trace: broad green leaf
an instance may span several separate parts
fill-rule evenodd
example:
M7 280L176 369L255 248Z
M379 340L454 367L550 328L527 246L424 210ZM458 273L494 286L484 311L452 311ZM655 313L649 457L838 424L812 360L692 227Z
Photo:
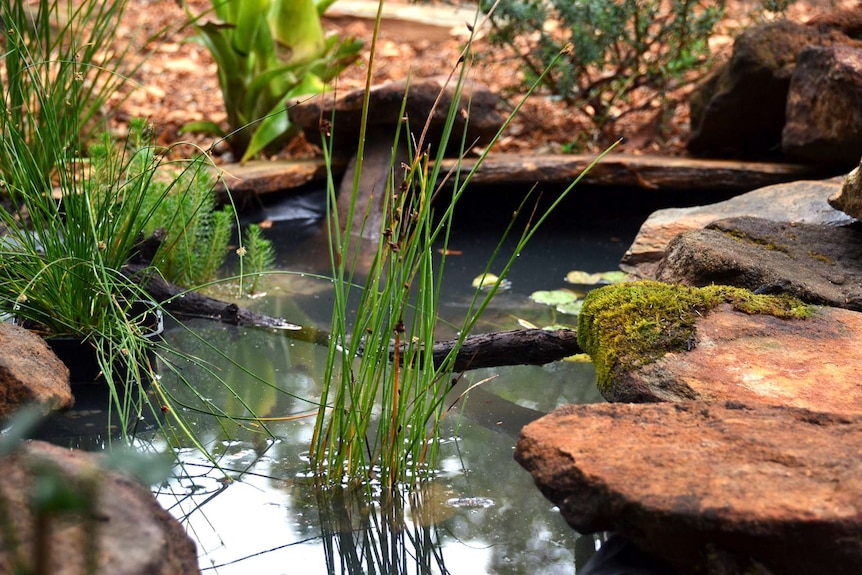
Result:
M571 271L566 276L566 281L573 284L589 285L593 285L601 283L618 283L629 280L628 275L620 271L613 271L597 273L589 273L582 271Z
M546 291L538 291L534 292L529 296L532 300L538 303L551 306L557 306L571 303L577 300L578 298L577 294L569 290L561 289L560 290Z
M283 47L289 50L290 55L288 61L295 62L304 61L318 57L325 51L325 39L317 9L313 0L274 0L269 13L269 22L273 39Z
M243 55L248 55L251 51L251 47L255 45L258 34L266 34L262 28L266 25L263 17L270 9L271 0L233 0L238 5L235 22L236 29L232 39L232 44L235 50Z

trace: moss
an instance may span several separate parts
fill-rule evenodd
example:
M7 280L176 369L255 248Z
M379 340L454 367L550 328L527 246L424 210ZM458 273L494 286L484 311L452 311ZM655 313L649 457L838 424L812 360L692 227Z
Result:
M814 251L809 251L808 255L811 258L826 264L829 265L835 265L832 259L825 255Z
M725 235L737 241L742 242L761 247L767 250L776 251L790 255L790 250L785 246L760 238L756 238L737 230L722 230Z
M652 362L669 352L691 349L694 341L696 319L722 303L730 304L735 310L750 314L766 314L785 319L804 319L810 315L810 307L787 295L755 295L749 290L725 286L712 286L698 288L645 281L619 284L594 290L586 298L579 318L578 337L580 347L590 355L596 367L598 387L602 391L608 391L615 376Z

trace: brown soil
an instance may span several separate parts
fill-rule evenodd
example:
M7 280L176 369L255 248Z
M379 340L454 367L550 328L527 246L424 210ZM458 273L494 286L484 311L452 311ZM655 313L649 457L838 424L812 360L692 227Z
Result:
M114 123L121 132L130 117L144 117L151 121L162 145L185 139L208 149L217 139L193 134L180 134L180 128L189 121L212 120L227 128L215 64L206 49L193 41L194 31L177 2L165 0L129 0L115 50L132 41L136 49L127 58L129 66L140 65L132 76L134 83L126 93L116 96L119 109ZM560 152L567 143L579 142L581 151L598 151L607 144L608 137L600 137L588 118L579 111L540 92L530 99L495 147L499 152L544 153ZM464 41L452 34L432 41L425 35L400 26L388 26L381 31L374 63L373 82L449 73L458 60ZM611 138L623 136L627 139L617 151L681 155L689 132L686 97L698 79L691 77L691 82L670 95L680 102L664 122L657 103L642 113L627 116L617 124ZM475 44L474 77L504 97L508 107L517 103L524 91L519 82L522 77L514 50L503 50L492 46L481 37ZM339 80L338 90L364 86L373 22L357 18L338 18L325 21L328 30L365 39L365 48L359 64L347 70ZM724 33L711 40L713 48L720 56L727 56L734 33L752 22L750 15L759 0L728 0L728 18L723 25ZM801 22L829 9L855 4L848 0L798 0L788 11L788 18ZM313 155L316 150L300 138L288 146L285 156ZM214 154L224 162L232 159L225 144L213 146ZM211 6L209 0L189 0L188 4L197 14ZM408 0L386 0L391 4L406 4Z

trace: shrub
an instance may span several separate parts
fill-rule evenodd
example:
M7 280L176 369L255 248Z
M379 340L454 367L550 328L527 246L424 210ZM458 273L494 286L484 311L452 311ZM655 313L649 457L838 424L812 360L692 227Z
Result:
M655 98L664 99L667 92L677 86L689 72L701 70L709 59L708 40L724 12L725 0L501 0L491 17L492 30L491 39L493 44L514 46L522 58L526 86L538 78L555 55L563 48L568 56L543 77L543 83L553 94L584 111L596 126L610 135L614 122L627 114L653 106ZM649 95L634 100L634 92L645 90ZM487 10L495 3L491 0L482 0L482 7Z

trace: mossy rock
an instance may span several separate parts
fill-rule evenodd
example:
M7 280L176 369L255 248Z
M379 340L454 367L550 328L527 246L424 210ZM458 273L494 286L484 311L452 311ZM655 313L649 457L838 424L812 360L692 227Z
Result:
M649 281L624 283L591 291L585 299L579 318L578 339L580 347L591 356L596 368L598 387L603 393L609 391L616 376L657 360L669 352L691 350L695 341L695 325L698 318L721 304L728 304L737 311L749 314L766 314L785 319L804 319L810 316L811 308L795 298L787 295L756 295L745 289L716 285L699 288Z

